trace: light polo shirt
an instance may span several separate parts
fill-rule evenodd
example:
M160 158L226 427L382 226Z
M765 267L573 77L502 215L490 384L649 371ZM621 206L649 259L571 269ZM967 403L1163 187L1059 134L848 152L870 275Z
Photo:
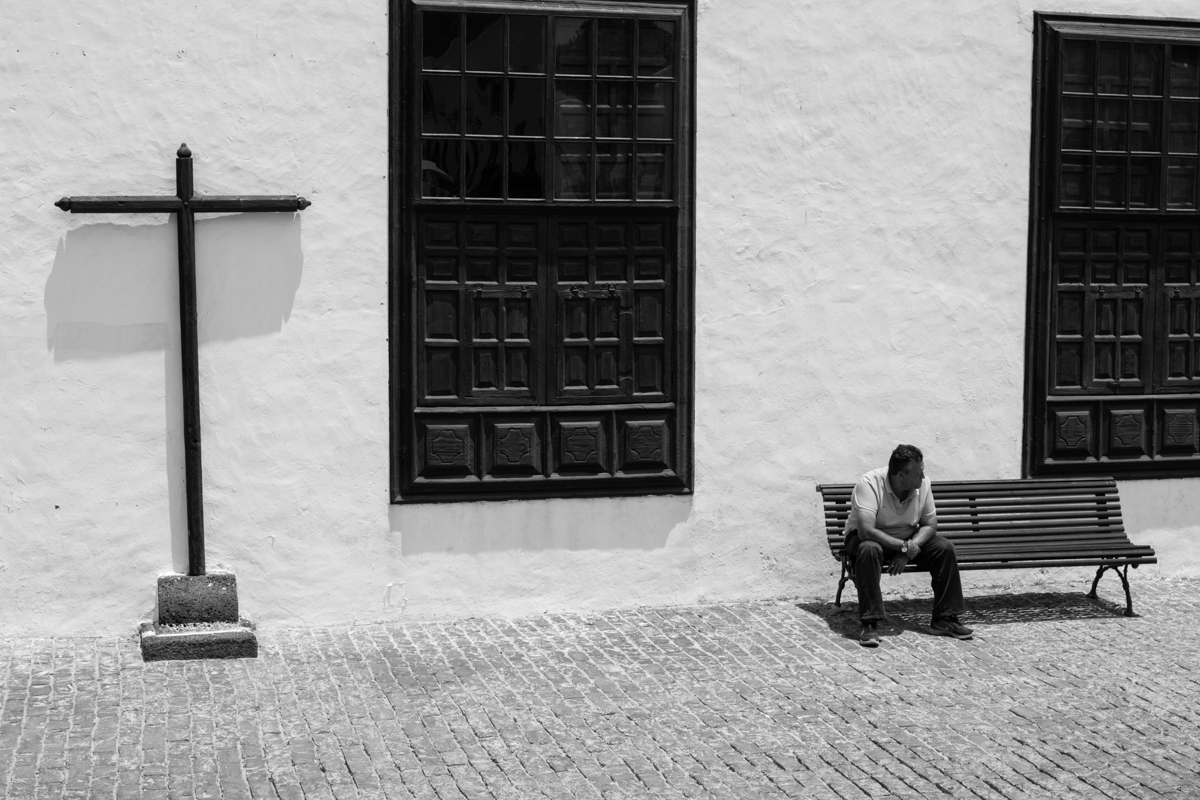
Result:
M888 479L886 466L866 472L856 483L851 497L851 512L847 518L844 534L857 529L857 514L859 509L874 511L876 515L874 527L894 537L904 539L910 538L919 527L930 523L937 516L929 479L925 478L918 489L909 493L907 498L901 501L894 492Z

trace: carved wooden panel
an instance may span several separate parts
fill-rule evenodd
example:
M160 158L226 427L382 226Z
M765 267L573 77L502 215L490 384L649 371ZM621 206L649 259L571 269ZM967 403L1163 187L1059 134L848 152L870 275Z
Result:
M419 436L421 459L419 473L422 477L449 478L460 478L474 475L476 470L473 427L469 422L427 422L419 427Z
M1198 416L1196 404L1186 405L1165 403L1161 405L1159 443L1160 453L1165 457L1193 457L1200 454L1200 434L1197 423Z
M607 415L594 418L560 417L553 420L554 461L553 472L560 475L597 474L609 471L610 465L608 419Z
M484 472L488 477L499 478L542 476L544 459L544 429L542 416L514 416L485 418L485 435L488 449Z
M1095 427L1094 412L1092 407L1053 411L1052 442L1051 452L1054 458L1069 458L1074 459L1096 456L1094 431Z
M1126 406L1108 406L1104 408L1106 443L1104 453L1107 457L1114 458L1148 457L1152 451L1149 431L1150 415L1145 406L1140 407Z
M630 473L645 471L660 471L670 469L672 449L669 417L665 415L645 416L623 416L619 422L619 429L618 468L621 472Z

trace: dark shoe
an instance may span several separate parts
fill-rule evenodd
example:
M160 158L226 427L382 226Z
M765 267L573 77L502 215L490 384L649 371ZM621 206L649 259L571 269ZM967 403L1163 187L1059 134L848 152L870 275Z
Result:
M880 640L875 623L863 623L860 634L859 643L865 647L878 647Z
M939 635L951 636L957 639L964 640L973 638L973 630L964 626L955 617L950 617L943 619L933 621L929 629L932 634Z

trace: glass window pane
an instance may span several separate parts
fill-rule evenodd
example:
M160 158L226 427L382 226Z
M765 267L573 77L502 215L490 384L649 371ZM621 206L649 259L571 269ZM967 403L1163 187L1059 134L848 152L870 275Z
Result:
M1094 45L1091 41L1081 41L1065 40L1063 44L1063 91L1091 93L1093 89Z
M555 85L555 115L554 134L560 137L585 137L591 135L591 85L590 81L566 80L556 80Z
M1162 101L1133 100L1131 104L1130 125L1130 149L1134 151L1151 152L1160 152L1162 146L1160 134L1160 123L1162 111Z
M1061 207L1088 207L1091 202L1091 158L1087 156L1064 156L1062 158L1059 180L1059 201Z
M1198 112L1200 105L1190 102L1170 102L1169 107L1169 121L1168 148L1170 153L1195 153L1200 152L1197 148L1198 142Z
M1172 45L1171 50L1170 81L1170 92L1172 97L1185 97L1194 98L1200 96L1200 48L1193 46Z
M1101 99L1097 104L1096 137L1096 146L1098 150L1117 151L1125 151L1127 147L1127 139L1126 134L1128 110L1128 101L1122 100L1109 100Z
M545 30L546 20L542 17L514 15L509 17L510 34L509 51L509 69L514 72L545 73Z
M630 195L630 145L618 143L598 143L596 168L597 178L597 188L596 193L598 199L628 199Z
M671 147L664 145L651 145L639 144L637 154L636 194L638 199L670 199L672 195Z
M632 20L600 19L597 23L597 61L596 70L598 75L623 75L628 76L633 74L632 43Z
M478 198L502 198L502 185L501 142L496 140L466 140L464 150L466 196Z
M465 98L464 131L469 134L478 134L499 135L503 133L503 78L495 77L468 77L465 82L466 89Z
M461 93L461 80L460 76L430 75L423 78L422 100L423 106L422 131L426 133L459 133L461 117L460 97Z
M459 169L460 139L437 140L425 139L422 143L422 197L456 197L460 196Z
M503 70L504 21L502 14L494 14L466 13L466 69L470 70L499 72Z
M632 84L626 81L598 81L596 85L597 97L596 135L600 137L609 137L632 138L631 108L632 104Z
M591 49L590 20L573 18L559 18L556 22L555 40L556 50L556 72L562 74L590 74L590 53Z
M1162 95L1162 88L1161 84L1163 49L1161 45L1153 44L1134 44L1132 48L1132 91L1134 95Z
M545 114L546 96L545 91L546 83L545 79L509 78L509 134L520 136L545 136Z
M1095 204L1096 208L1105 207L1125 207L1125 179L1126 159L1122 157L1112 157L1098 156L1096 160L1094 182Z
M1104 94L1126 94L1129 90L1128 74L1129 70L1129 44L1122 42L1099 42L1098 47L1098 92Z
M545 146L542 142L526 141L509 141L508 146L508 197L522 199L539 199L545 197L544 169Z
M675 22L669 21L640 20L639 27L638 74L642 76L669 76L673 74L675 46Z
M556 147L555 172L555 199L591 199L591 148L589 144L561 144Z
M1174 209L1194 209L1198 206L1196 200L1197 188L1198 160L1193 158L1171 158L1168 164L1167 193L1167 207Z
M458 13L425 11L423 15L422 35L423 39L422 54L422 65L424 69L434 69L457 70L461 69L461 48L460 17Z
M1063 149L1082 150L1091 150L1093 145L1093 132L1092 123L1093 99L1089 97L1064 97L1062 103L1062 132L1061 145Z
M1157 208L1159 204L1159 193L1158 189L1161 166L1161 158L1131 158L1130 163L1129 183L1128 190L1130 208Z
M637 134L639 138L673 138L673 119L672 108L674 83L638 82L638 129Z

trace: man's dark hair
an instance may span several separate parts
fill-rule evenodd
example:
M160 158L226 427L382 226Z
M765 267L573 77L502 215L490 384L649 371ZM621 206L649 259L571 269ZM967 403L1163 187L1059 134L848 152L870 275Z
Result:
M914 446L905 444L900 444L895 448L890 457L888 467L888 476L896 475L905 469L910 463L923 461L923 455L920 449Z

